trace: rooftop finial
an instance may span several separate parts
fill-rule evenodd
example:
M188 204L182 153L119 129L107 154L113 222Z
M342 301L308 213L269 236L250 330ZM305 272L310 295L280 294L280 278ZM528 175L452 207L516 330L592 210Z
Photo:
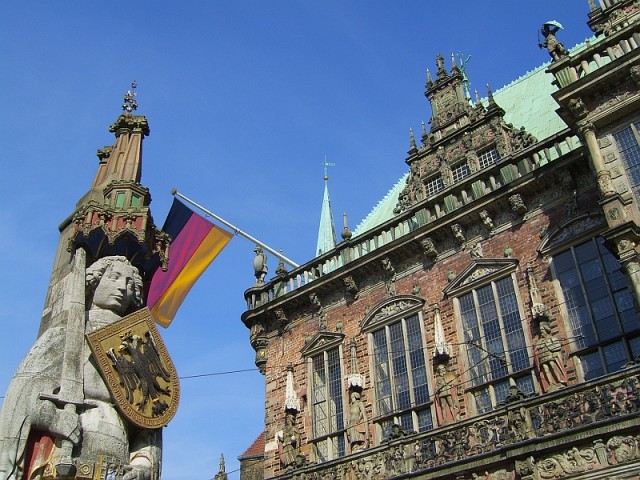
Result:
M137 88L137 84L134 80L131 84L131 89L125 94L122 109L128 113L137 110L138 106L137 102L135 98L137 96L137 92L134 90Z

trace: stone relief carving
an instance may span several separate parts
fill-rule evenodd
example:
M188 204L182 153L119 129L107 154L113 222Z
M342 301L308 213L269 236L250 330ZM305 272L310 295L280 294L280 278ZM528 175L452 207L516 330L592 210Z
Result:
M528 211L528 209L524 201L523 197L519 194L515 194L508 197L509 204L512 210L513 211L518 214L523 215Z

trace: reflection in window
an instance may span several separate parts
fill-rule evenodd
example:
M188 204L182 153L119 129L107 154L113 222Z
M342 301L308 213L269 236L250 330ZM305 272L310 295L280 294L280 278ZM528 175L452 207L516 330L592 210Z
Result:
M627 363L640 354L640 341L638 337L640 326L632 293L628 287L627 279L619 262L606 248L602 238L595 238L555 256L552 262L555 274L559 282L564 300L564 304L573 336L574 344L579 353L585 381L619 370Z
M311 398L312 404L313 427L314 445L317 460L321 462L345 455L344 419L339 348L332 348L311 358L312 372Z
M510 377L524 393L531 393L535 390L529 369L531 365L521 318L512 279L510 276L476 289L458 298L458 304L463 326L470 381L478 413L485 413L505 401L510 383ZM527 372L516 377L513 375L523 371Z
M399 424L406 430L425 431L434 427L429 403L430 397L427 381L427 371L423 338L418 315L416 314L386 326L372 333L372 338L374 357L374 377L378 416L385 417L379 423L384 435L386 429L394 423Z

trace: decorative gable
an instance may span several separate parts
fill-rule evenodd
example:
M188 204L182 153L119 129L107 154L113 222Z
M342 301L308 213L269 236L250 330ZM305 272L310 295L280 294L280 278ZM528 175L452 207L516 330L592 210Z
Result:
M518 259L506 258L479 258L473 260L468 267L449 284L443 291L446 296L458 296L481 285L510 274L515 271L519 263Z
M425 302L422 298L411 295L402 295L390 298L380 303L369 312L361 322L361 327L362 331L370 331L381 325L383 325L407 315L415 313L422 310Z
M312 356L320 352L335 348L341 344L345 336L344 334L331 332L322 331L317 333L307 344L301 351L302 355L306 357Z

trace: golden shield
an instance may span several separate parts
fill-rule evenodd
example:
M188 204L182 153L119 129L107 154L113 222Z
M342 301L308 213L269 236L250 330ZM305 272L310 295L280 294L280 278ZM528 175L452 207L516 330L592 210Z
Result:
M179 400L179 382L177 373L148 308L145 308L123 318L117 322L86 335L89 344L97 363L98 367L121 414L134 424L143 428L156 428L167 425L176 413Z

